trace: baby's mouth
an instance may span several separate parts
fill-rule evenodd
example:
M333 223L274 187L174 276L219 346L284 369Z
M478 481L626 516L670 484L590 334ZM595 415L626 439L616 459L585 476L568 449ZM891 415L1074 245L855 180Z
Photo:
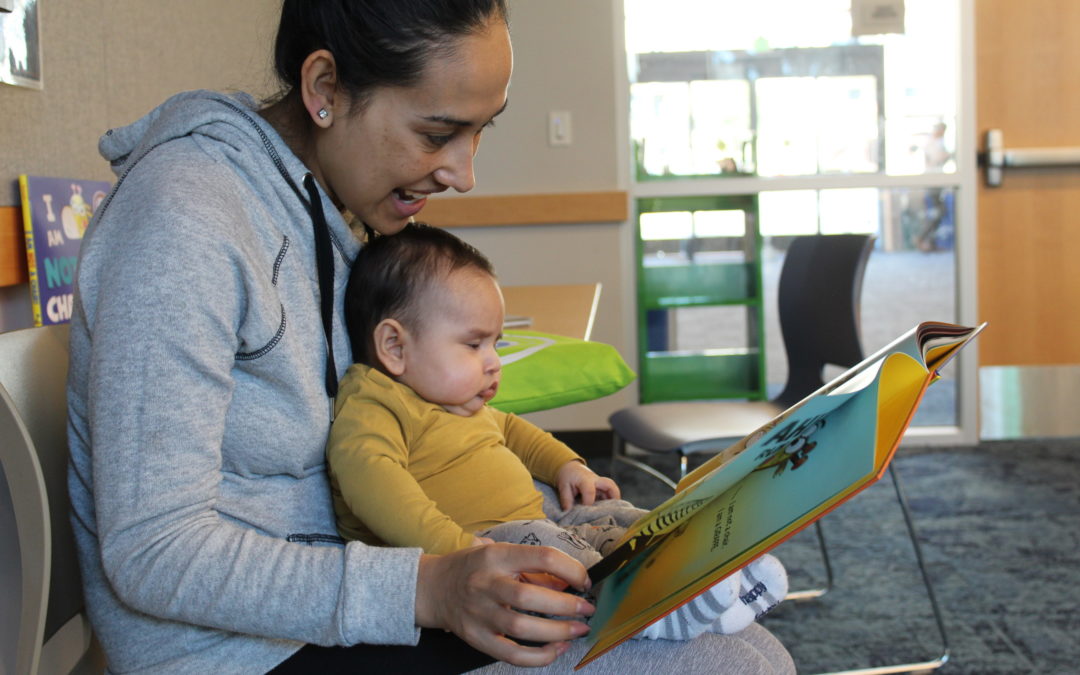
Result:
M498 388L498 382L496 382L480 393L480 397L485 401L489 401L494 398L497 392Z

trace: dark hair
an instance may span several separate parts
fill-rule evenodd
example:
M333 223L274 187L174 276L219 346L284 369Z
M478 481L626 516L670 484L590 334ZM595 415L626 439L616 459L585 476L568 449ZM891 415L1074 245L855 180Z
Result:
M447 231L422 223L410 223L396 235L376 236L364 245L353 264L345 296L345 320L352 347L354 361L382 369L374 350L374 329L385 318L394 318L414 332L420 329L421 318L418 300L422 294L457 269L471 267L495 277L493 266L481 252Z
M299 87L301 67L308 55L320 49L327 49L335 56L340 83L356 104L364 105L374 88L382 86L411 86L419 80L427 64L432 58L452 54L457 38L479 32L493 15L508 22L507 0L284 0L274 49L275 71L284 88L278 99L285 98Z

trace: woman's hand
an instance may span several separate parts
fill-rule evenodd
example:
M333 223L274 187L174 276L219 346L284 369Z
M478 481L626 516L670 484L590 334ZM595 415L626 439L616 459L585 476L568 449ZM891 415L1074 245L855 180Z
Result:
M546 618L523 613L527 611L553 616L588 617L596 610L584 599L554 589L569 586L584 590L588 583L585 569L571 557L553 548L496 543L467 549L446 555L422 555L419 564L415 610L417 623L420 627L449 629L475 648L503 661L520 666L540 666L549 664L569 647L569 641L588 632L588 626L581 621ZM545 644L541 646L525 646L514 640Z
M556 488L559 494L561 508L565 511L570 509L574 504L576 496L580 496L582 505L592 505L596 500L615 499L620 498L620 490L612 479L599 476L580 461L574 460L561 466L556 475Z

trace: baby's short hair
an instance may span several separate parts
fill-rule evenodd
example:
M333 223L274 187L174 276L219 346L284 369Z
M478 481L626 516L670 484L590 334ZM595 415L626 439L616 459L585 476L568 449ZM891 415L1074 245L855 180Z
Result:
M345 317L352 348L354 361L378 368L380 364L374 350L374 329L383 319L394 318L412 330L419 330L421 317L418 304L423 293L457 269L473 267L494 277L494 268L488 259L474 247L445 230L422 223L411 223L395 235L369 237L353 264L345 296Z

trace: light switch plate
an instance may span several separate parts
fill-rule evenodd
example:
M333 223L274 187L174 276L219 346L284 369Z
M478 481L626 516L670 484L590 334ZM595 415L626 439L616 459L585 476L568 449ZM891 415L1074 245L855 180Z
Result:
M561 147L570 146L572 142L571 113L568 111L549 111L548 138L549 146L554 147Z

